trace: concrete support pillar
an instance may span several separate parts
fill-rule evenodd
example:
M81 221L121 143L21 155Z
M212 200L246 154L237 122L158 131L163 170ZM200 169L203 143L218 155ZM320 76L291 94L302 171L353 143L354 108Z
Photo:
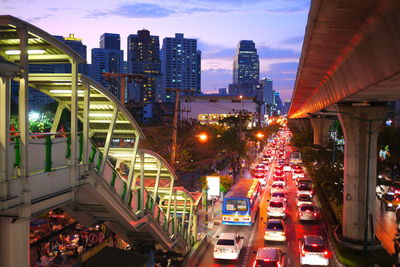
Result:
M328 144L329 138L328 134L331 123L331 120L326 118L320 118L316 117L314 118L310 118L310 121L313 129L314 139L314 145L321 145L323 146Z
M8 195L8 188L7 181L9 178L9 163L8 149L10 145L10 106L11 84L11 78L6 76L1 76L0 79L0 198L6 198ZM3 206L0 204L0 208Z
M7 266L30 267L30 246L29 242L30 218L20 218L16 220L12 218L1 217L0 220L0 266Z
M377 140L379 129L385 119L385 115L387 110L387 106L378 106L358 107L338 105L338 117L343 129L345 140L344 163L344 192L343 215L343 236L352 240L359 241L370 241L373 230L370 222L374 215L375 207L376 172L377 160Z

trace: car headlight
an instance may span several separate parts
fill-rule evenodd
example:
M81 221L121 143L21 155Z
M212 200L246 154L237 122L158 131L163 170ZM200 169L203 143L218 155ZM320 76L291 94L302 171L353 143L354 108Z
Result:
M388 203L388 207L392 207L394 205L392 203Z

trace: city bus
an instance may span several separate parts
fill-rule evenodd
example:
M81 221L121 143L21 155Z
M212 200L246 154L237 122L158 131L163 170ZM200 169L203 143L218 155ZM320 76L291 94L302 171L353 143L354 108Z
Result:
M257 214L259 210L259 206L261 191L261 187L260 183L258 179L240 179L230 190L225 196L223 200L222 207L222 224L233 225L251 225L255 222Z
M290 164L301 164L302 162L301 156L301 152L297 151L294 151L290 153Z

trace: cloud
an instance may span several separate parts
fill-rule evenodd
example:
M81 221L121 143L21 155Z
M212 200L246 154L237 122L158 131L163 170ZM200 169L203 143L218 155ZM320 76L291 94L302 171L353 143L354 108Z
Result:
M288 44L288 45L297 44L301 44L303 42L304 36L302 35L300 36L290 37L283 40L281 43L285 45Z
M157 4L145 3L133 3L131 4L125 4L121 5L114 9L110 10L97 10L91 11L85 18L103 18L107 16L118 16L128 18L163 18L168 17L176 13L175 11L171 9Z
M121 6L114 11L113 10L114 15L118 15L123 17L132 18L160 18L167 17L175 13L176 12L172 10L161 6L156 4L140 3L135 3L133 4L126 4Z
M36 23L40 21L41 20L46 19L52 17L52 15L50 14L46 14L42 16L33 17L26 20L30 23Z

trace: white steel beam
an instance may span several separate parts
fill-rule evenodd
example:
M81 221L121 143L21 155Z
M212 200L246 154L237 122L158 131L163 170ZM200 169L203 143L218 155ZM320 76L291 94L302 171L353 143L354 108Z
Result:
M103 175L105 165L107 161L112 137L115 125L116 118L118 113L118 105L115 105L114 110L109 127L107 135L103 152L103 156L99 172L99 176L101 180Z
M88 82L83 84L84 90L84 95L83 116L83 162L85 171L87 171L89 167L89 149L90 141L89 136L90 126L89 121L90 101L90 96L91 98L90 91L90 85Z
M135 172L134 168L136 161L138 147L139 141L140 136L139 133L135 133L135 140L134 147L132 155L131 162L129 169L127 184L127 188L130 189L134 189L136 185L136 176L134 176ZM129 200L129 194L126 194L124 199L127 204ZM133 183L133 188L132 186Z
M65 107L65 104L59 103L58 104L57 109L55 114L52 126L50 131L53 133L55 133L57 131L61 116L63 111ZM56 136L52 136L53 138Z
M10 135L9 131L10 127L10 94L11 88L10 81L10 77L5 76L1 76L0 79L0 198L7 198L8 186L6 183L9 178L9 172L8 165L9 167L8 161L12 160L8 155L8 150L10 141Z
M29 175L28 146L29 121L28 119L29 105L29 101L28 73L29 69L28 54L28 33L26 28L18 28L17 32L20 39L20 53L19 58L21 70L20 72L19 87L19 106L18 119L19 123L20 143L21 154L20 171L20 177L26 177Z

